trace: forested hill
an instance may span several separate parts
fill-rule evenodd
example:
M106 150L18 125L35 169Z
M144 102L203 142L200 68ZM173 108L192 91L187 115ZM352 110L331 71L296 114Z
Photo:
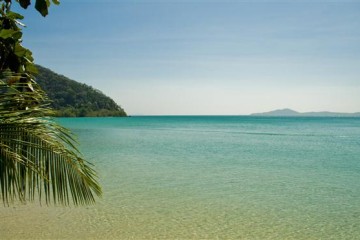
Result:
M110 116L126 116L125 111L110 98L98 90L91 87L85 84L80 83L61 75L57 74L50 70L41 66L37 66L39 73L36 78L36 80L52 101L52 106L57 112L56 116L73 117L83 117L87 116L91 117Z

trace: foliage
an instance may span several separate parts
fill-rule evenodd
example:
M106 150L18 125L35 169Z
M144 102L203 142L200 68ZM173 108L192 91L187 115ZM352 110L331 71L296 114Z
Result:
M83 204L95 202L93 194L101 195L101 190L95 179L96 175L87 162L81 158L74 145L74 140L69 131L57 124L46 116L52 113L48 106L48 101L41 89L35 89L31 92L23 92L18 90L22 83L15 83L10 85L0 80L0 90L1 94L0 103L0 179L2 200L5 204L18 199L25 202L26 198L33 200L36 194L40 199L44 197L47 203L51 203L51 197L54 203L69 204L71 195L73 204ZM18 109L21 105L30 107Z
M41 15L45 17L47 14L48 16L48 9L50 5L50 0L35 0L35 8ZM25 10L31 4L31 0L17 0L15 1L19 2L20 6L24 8ZM57 0L52 0L52 3L56 5L58 5L61 3ZM5 0L5 2L10 2L11 4L11 0Z
M46 204L51 202L65 204L86 204L94 202L94 195L101 195L101 189L96 180L96 175L90 164L83 159L76 148L74 139L70 132L57 124L48 116L52 114L47 96L33 79L37 69L33 62L32 53L21 45L22 33L21 29L23 16L10 10L12 0L0 0L0 128L0 195L5 205L17 199L23 201L45 198ZM49 2L41 0L37 0L35 8L45 16ZM31 0L17 0L22 7L27 7Z
M47 94L52 101L52 106L56 111L56 116L67 117L93 117L116 116L126 116L126 112L110 98L106 96L98 90L84 84L79 83L64 76L57 74L50 70L37 65L39 72L37 76L36 81Z

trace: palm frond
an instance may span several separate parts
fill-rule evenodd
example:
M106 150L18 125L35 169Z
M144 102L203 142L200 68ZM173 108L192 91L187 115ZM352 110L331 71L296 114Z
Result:
M67 205L72 203L76 205L93 203L96 195L101 196L101 189L97 181L96 174L91 164L82 158L76 147L76 143L72 134L66 129L57 124L53 119L47 116L52 114L46 94L35 83L31 83L30 91L24 91L24 88L29 88L29 83L21 83L17 80L12 83L8 80L0 80L0 180L1 198L6 205L17 199L21 201L34 200L37 196L41 202L44 197L46 203L62 204Z

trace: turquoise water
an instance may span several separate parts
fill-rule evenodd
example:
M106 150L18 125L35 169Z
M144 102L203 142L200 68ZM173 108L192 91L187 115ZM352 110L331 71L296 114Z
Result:
M31 206L18 206L13 209L4 210L3 216L8 216L7 221L0 224L0 230L5 237L54 238L132 238L139 239L160 238L171 239L175 238L210 239L219 238L240 239L360 239L360 118L313 118L226 116L220 117L169 116L156 117L106 118L70 118L58 119L62 124L72 129L77 134L83 154L95 165L103 184L104 195L97 205L90 207L65 209L61 208L32 210ZM28 221L33 222L28 226L31 230L15 235L10 230L20 222L16 216L26 218L20 223L26 230Z

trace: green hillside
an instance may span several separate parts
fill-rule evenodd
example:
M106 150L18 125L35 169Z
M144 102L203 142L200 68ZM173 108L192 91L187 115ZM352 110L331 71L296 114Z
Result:
M50 70L41 66L37 66L39 71L36 80L52 101L52 106L57 112L56 116L67 117L92 117L115 116L126 116L125 111L110 98L98 90L91 87L85 84L80 83L61 75L57 74Z

